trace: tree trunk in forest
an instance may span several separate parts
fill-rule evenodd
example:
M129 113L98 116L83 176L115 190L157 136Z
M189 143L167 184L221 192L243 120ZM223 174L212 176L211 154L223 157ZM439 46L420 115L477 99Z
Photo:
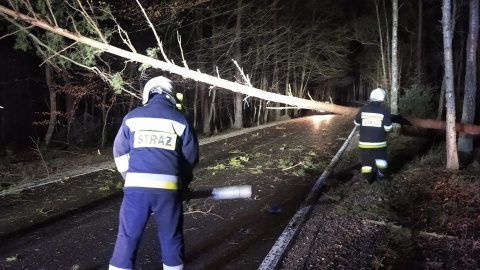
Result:
M76 106L77 102L75 97L69 93L65 91L65 113L67 121L67 133L66 142L70 144L71 132L71 128L73 123L75 111L76 111Z
M6 129L4 128L6 125L6 117L4 112L3 111L4 108L5 107L1 106L5 104L0 104L0 141L0 145L5 145L6 143ZM5 102L5 91L0 91L2 96L1 100L4 102Z
M106 129L108 122L108 116L110 111L115 103L115 96L111 97L110 102L111 100L111 103L107 105L107 98L108 92L105 92L103 96L102 103L102 128L101 141L100 145L102 149L104 147L106 142L107 142L107 129ZM93 119L94 115L92 115Z
M57 97L55 89L53 88L52 69L51 65L47 62L45 64L45 70L46 82L49 93L50 111L50 117L46 134L45 135L42 148L46 149L48 147L51 141L57 120L58 114L56 97Z
M444 42L444 52L445 72L446 92L445 90L446 100L446 107L447 111L446 120L446 149L447 164L446 168L450 170L459 170L459 165L456 141L455 120L455 96L453 84L453 70L452 47L453 30L451 17L452 17L450 0L443 0L442 13L443 38Z
M198 110L198 108L197 110L198 98L198 86L197 88L198 83L198 81L195 86L194 98L193 105L193 125L196 130L197 126Z
M442 120L445 103L445 75L442 80L441 91L438 104L437 116L436 119L438 120Z
M477 58L477 54L479 23L479 0L470 0L469 24L469 28L466 51L465 84L465 89L461 122L471 124L474 122L475 116L477 82L477 68L476 64ZM473 138L464 133L459 133L458 150L462 152L469 153L473 150Z
M201 103L200 112L202 123L203 134L208 135L206 136L210 135L210 120L208 119L209 111L209 107L210 103L208 87L209 86L204 83L200 82L196 84L198 85L201 99Z
M465 60L464 56L466 46L465 41L466 37L462 34L463 35L459 35L460 42L459 43L459 49L455 51L455 52L452 57L454 63L453 68L454 66L454 82L455 88L454 86L456 104L460 104L461 94L461 90L464 77L462 78L464 71L463 69L465 65L466 64L464 60ZM462 24L460 24L458 32L461 33L466 32L463 28Z
M387 63L386 66L387 68L391 68L392 64L391 63L391 58L392 60L391 54L390 43L391 45L389 32L390 32L388 21L387 9L385 3L387 1L382 1L382 2L384 6L383 10L384 10L385 23L386 31L385 30L386 36L386 41L385 43L386 49L384 50L386 54L386 59ZM391 70L388 70L387 73L389 76L390 81L388 83L392 84L391 79L392 77ZM387 88L388 85L384 86Z
M422 50L423 46L422 42L423 34L423 0L418 0L418 13L417 42L417 65L416 70L417 76L417 80L416 80L418 85L422 85L422 76L423 78L422 69Z
M378 26L379 33L380 51L381 56L382 76L382 80L381 78L382 87L387 87L388 83L386 69L386 57L384 51L383 37L381 24L380 20L379 7L379 3L377 2L375 3Z
M293 36L292 38L292 33L289 33L288 35L287 48L287 53L286 51L287 59L287 65L285 83L285 94L288 95L288 92L291 91L290 80L291 71L292 61L291 57L292 53L291 54L292 46L292 42Z
M204 50L203 37L203 26L201 9L197 9L195 13L196 20L198 23L195 30L195 44L196 56L200 72L204 72L206 69L205 58L203 48ZM196 91L200 91L200 112L202 124L203 134L210 135L210 120L208 119L209 111L209 102L208 85L201 82L196 83Z
M239 66L241 66L241 27L242 5L242 0L237 0L237 12L235 34L235 59ZM243 95L238 92L234 94L234 100L235 104L234 108L235 112L234 118L234 128L243 128ZM235 73L237 83L242 84L242 80L240 72L237 67Z
M399 82L398 77L399 79L398 64L398 39L397 35L398 31L398 0L393 0L392 7L392 15L393 19L392 32L392 70L391 96L390 105L392 114L398 114L398 98Z
M275 38L274 41L273 45L274 61L274 69L273 74L272 85L273 91L277 93L281 93L280 85L279 80L279 49L278 51L279 44L278 40ZM277 18L277 14L276 1L273 2L272 11L276 12L272 15L273 17L273 23L274 35L275 37L278 35ZM281 110L276 110L275 115L275 120L276 120L280 119L281 115ZM283 105L277 102L277 106L280 107ZM285 114L287 114L290 112L287 110L285 110Z
M213 118L214 115L215 109L216 93L216 89L212 89L212 96L210 108L209 113L207 116L207 121L204 121L205 124L208 124L209 129L208 132L210 132L210 124L212 120L212 118L214 122L214 126L215 126L215 122ZM204 131L205 133L205 129L204 127Z

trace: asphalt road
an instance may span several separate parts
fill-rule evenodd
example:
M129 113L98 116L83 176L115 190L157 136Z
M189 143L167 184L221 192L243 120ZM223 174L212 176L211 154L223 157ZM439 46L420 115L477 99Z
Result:
M317 160L328 162L342 144L352 127L351 119L341 116L333 116L314 124L311 119L301 119L239 135L233 138L228 138L200 146L204 154L197 171L193 189L225 185L250 184L254 186L252 199L218 201L210 199L198 199L185 206L185 227L187 269L257 269L260 264L321 173L324 168L319 167L311 170L301 177L292 173L292 169L278 169L277 164L288 157L294 166L305 163L304 156L311 151L318 153ZM122 196L121 191L85 207L18 233L2 240L0 244L0 269L107 269L116 236L118 223L118 213ZM152 218L146 228L139 251L137 269L161 269L161 260L155 226ZM225 164L239 153L251 159L248 166L235 169L212 172L211 167L216 164ZM282 210L278 212L267 211L274 206ZM85 175L80 177L88 178L93 176Z

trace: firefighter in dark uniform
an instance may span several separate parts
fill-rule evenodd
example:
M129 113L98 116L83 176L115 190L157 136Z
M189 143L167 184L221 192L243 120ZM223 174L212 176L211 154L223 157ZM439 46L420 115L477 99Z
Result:
M387 157L387 133L392 130L391 113L381 104L384 102L386 93L383 89L377 88L372 91L370 95L370 99L369 103L361 108L357 114L354 120L355 125L359 126L359 141L358 145L360 149L360 155L362 167L361 169L362 175L365 181L370 183L377 178L384 178L386 175L386 170L388 166Z
M151 214L156 221L164 270L181 270L184 266L183 208L181 196L182 191L186 189L193 176L192 172L199 159L199 144L194 130L188 122L185 115L179 108L173 89L171 81L164 77L155 77L148 81L144 88L142 102L144 106L134 109L124 117L122 124L115 139L113 153L117 169L125 179L124 190L124 195L120 211L118 235L109 268L111 270L133 269L139 244L146 224Z

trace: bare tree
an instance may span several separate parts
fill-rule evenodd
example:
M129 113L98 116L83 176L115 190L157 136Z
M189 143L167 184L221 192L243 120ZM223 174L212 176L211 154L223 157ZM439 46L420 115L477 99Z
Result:
M477 83L477 52L478 42L479 20L479 0L470 0L469 10L469 30L466 48L465 87L465 92L463 102L462 118L460 122L472 124L475 118L476 97ZM472 137L460 132L458 143L458 151L469 153L473 150L473 143Z
M398 30L398 0L393 0L392 3L392 59L391 63L392 63L391 85L390 102L391 109L391 113L398 114L398 103L399 77L398 52L398 34L397 36Z
M57 121L58 115L57 103L56 98L57 100L57 95L53 85L52 70L52 68L49 62L46 62L45 65L46 83L49 91L50 111L50 119L49 119L47 131L44 137L44 139L42 147L45 148L50 144L52 136L53 136L55 126Z
M452 40L453 34L452 21L451 0L443 0L442 13L443 41L444 45L445 79L445 93L447 114L446 119L446 146L447 150L446 154L447 162L447 169L454 170L459 170L459 165L456 140L455 119L455 96L453 84L453 70L452 47Z

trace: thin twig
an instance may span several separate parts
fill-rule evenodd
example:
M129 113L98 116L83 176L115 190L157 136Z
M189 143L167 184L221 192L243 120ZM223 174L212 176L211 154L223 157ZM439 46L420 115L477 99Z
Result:
M367 224L372 224L384 226L387 226L394 229L403 229L403 227L392 223L387 223L383 221L369 220L363 220L362 223ZM420 231L417 233L421 236L425 236L439 238L458 239L457 237L440 234L430 232Z
M54 54L48 57L41 63L40 64L39 66L41 66L45 63L47 62L52 58L56 56L60 56L61 53L72 47L79 42L75 41L75 42L68 46L67 46L60 51L53 51Z
M246 75L245 74L242 68L241 69L237 62L238 61L236 61L232 59L233 62L240 72L241 75L246 85L250 87L253 87L248 76Z
M41 159L44 166L46 170L47 176L47 178L50 178L49 170L47 165L44 159L40 148L38 144L38 141L33 139L31 136L30 138L34 144L35 145L35 149L33 149L36 153Z
M137 53L137 52L135 48L131 42L131 41L127 32L118 24L114 18L113 19L116 24L117 29L118 27L118 32L121 39L122 39L123 43L127 45L127 46L132 52Z
M58 22L57 24L56 18L52 10L50 0L48 0L46 1L49 11L50 12L54 22L55 26L58 27Z
M212 212L214 205L211 205L209 209L206 211L196 210L184 212L184 214L192 214L197 213L206 214L210 214L214 216L218 217L222 219L225 219L221 216L216 214L213 214Z
M24 31L24 29L20 29L11 33L6 34L0 37L0 40L9 36L14 35L18 32L23 31ZM29 29L34 27L33 25L31 26L25 27L25 29Z
M186 69L189 69L186 61L184 55L182 46L181 41L181 36L178 31L177 29L177 40L179 44L180 52L181 50L182 61Z
M83 6L81 2L78 0L76 1L81 9L81 10L78 11L81 12L87 21L94 29L97 33L99 37L103 42L103 43L108 44L108 43L103 34L100 30L97 23L91 17L86 11Z
M300 165L303 165L304 163L305 162L301 162L293 166L286 168L282 169L282 171L285 171L291 169Z
M159 47L164 58L167 63L172 64L170 60L167 57L163 49L163 46L161 41L157 34L155 29L149 18L140 2L137 0L136 1L137 3L141 9L147 21L155 36Z

